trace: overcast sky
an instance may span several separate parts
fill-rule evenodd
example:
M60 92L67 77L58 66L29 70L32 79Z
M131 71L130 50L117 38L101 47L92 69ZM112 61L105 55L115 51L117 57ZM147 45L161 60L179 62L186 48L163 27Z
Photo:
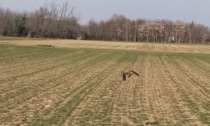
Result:
M33 11L38 9L42 6L52 1L56 1L58 3L62 3L68 1L71 6L76 8L76 12L80 14L80 23L84 24L88 22L90 19L94 19L96 21L107 20L114 14L121 14L130 19L165 19L174 21L177 20L181 20L185 22L190 22L194 21L196 23L202 24L210 27L210 0L0 0L0 7L4 8L8 8L14 11L22 12L25 11Z

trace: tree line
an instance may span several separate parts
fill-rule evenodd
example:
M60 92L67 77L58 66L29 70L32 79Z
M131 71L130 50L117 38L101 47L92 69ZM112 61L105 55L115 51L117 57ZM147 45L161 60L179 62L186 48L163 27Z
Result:
M54 2L51 3L46 5L33 12L28 13L28 12L23 13L19 13L11 11L12 10L0 8L0 35L7 36L29 37L46 38L61 38L72 39L76 38L79 32L80 28L79 19L79 15L77 14L76 13L74 8L70 7L70 5L66 2L60 5Z
M161 20L149 20L141 19L133 20L129 19L122 15L114 14L109 20L97 22L91 19L88 24L82 26L79 22L79 14L76 13L75 8L71 7L68 2L62 4L58 4L54 2L46 5L33 12L18 13L8 9L0 8L0 35L5 36L31 37L44 38L54 38L75 39L80 38L90 40L122 41L143 42L156 42L163 43L161 42L176 43L206 43L210 41L210 32L209 28L203 25L194 23L195 22L187 23L177 20L178 21Z
M178 20L174 22L173 21L165 20L147 20L143 19L133 20L128 19L122 15L120 15L114 14L110 19L106 21L96 22L92 20L85 26L83 28L85 32L85 38L89 39L100 40L123 41L144 42L157 42L162 43L160 42L181 43L205 43L209 40L210 36L210 32L209 28L203 25L194 23L195 22L187 23Z

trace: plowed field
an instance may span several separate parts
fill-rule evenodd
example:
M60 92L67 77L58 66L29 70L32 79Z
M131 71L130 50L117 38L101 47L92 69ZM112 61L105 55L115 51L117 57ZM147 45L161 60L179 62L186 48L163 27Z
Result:
M185 126L197 126L210 125L210 54L208 52L209 47L203 50L198 48L201 53L181 51L180 50L172 52L171 51L163 52L148 51L123 50L110 49L78 48L74 47L70 48L62 48L46 46L21 46L6 44L0 44L0 125L4 126L9 125L21 125L48 126L52 125L56 126L60 125L67 126L85 126L92 125L97 126L104 125L123 126L121 125L138 126L150 125ZM133 69L141 75L139 76L133 76L127 79L127 81L122 81L121 72L126 69Z

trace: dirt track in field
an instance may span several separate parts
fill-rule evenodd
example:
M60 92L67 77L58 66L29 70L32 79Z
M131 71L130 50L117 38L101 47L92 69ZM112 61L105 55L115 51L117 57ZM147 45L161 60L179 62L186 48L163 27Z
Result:
M81 49L46 47L38 46L30 47L7 45L0 45L0 103L0 125L41 125L62 125L66 126L73 125L117 125L141 126L148 125L168 125L172 126L177 125L193 125L197 126L210 124L210 54L192 54L139 52L112 50ZM133 69L139 73L139 77L133 76L124 82L121 77L121 71L125 69Z

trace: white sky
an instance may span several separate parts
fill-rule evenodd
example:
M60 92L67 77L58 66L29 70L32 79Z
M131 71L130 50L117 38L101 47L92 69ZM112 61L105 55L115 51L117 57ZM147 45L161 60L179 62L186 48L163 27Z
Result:
M68 1L71 6L76 8L76 10L80 15L80 22L83 24L88 23L89 19L93 19L96 21L107 20L114 14L121 14L130 19L166 19L174 21L177 20L181 20L186 22L190 22L194 21L196 23L202 24L210 27L210 0L0 0L0 7L4 8L8 8L14 11L22 12L25 11L33 11L38 9L47 3L54 1L58 3L62 3Z

